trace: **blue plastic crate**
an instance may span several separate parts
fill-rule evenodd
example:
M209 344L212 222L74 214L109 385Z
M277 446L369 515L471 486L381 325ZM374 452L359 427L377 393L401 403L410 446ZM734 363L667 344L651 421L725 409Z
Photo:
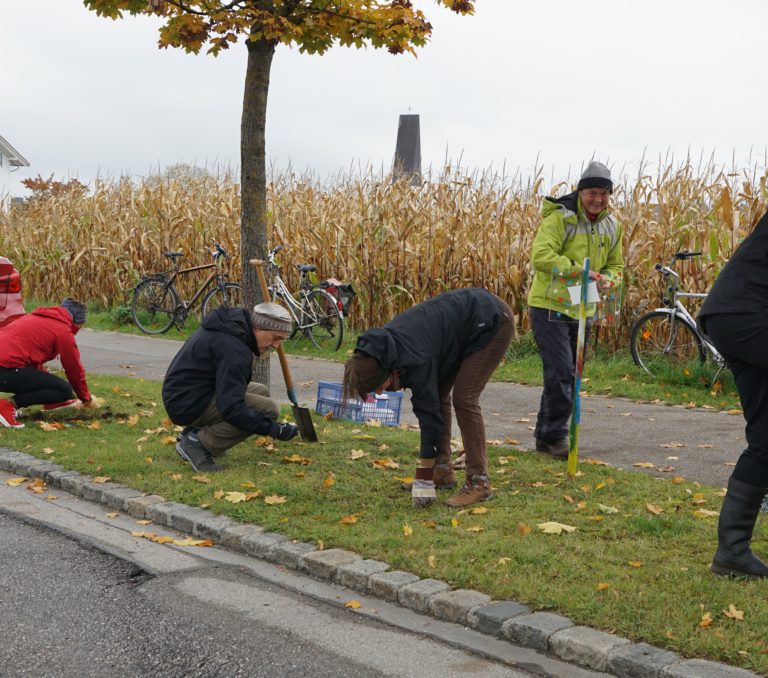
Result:
M370 420L376 420L387 426L396 426L400 423L401 409L403 394L399 392L386 392L379 395L369 393L365 402L358 399L350 399L345 405L342 401L342 387L340 383L320 381L318 385L316 412L320 415L324 415L330 412L334 418L338 418L356 422L362 422Z

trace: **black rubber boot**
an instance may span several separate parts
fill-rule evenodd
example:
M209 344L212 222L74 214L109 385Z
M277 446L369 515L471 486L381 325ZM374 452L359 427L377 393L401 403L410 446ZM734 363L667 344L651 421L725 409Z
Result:
M720 514L718 526L718 547L711 566L711 571L718 575L757 578L768 577L768 566L753 554L750 547L754 526L764 498L768 492L768 488L759 488L739 481L731 477Z

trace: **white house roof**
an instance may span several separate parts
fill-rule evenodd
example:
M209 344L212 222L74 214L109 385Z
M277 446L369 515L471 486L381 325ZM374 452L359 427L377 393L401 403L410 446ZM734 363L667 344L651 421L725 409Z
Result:
M16 149L1 136L0 137L0 156L3 156L8 159L9 164L16 167L25 166L29 166L30 164Z

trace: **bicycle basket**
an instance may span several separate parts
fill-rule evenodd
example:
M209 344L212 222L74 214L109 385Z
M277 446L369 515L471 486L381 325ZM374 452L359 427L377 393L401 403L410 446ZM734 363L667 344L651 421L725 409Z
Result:
M335 279L331 278L322 282L321 287L335 298L341 302L341 309L344 317L348 316L350 306L354 299L356 293L352 285L343 283Z

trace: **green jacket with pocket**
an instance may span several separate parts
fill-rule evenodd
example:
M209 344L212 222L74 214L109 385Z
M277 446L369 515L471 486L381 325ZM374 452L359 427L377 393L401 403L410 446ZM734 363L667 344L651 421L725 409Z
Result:
M574 318L578 317L578 305L572 305L564 280L578 277L581 272L584 258L589 257L591 270L598 272L602 277L616 284L616 291L612 293L617 295L623 274L622 234L621 227L608 210L604 210L593 223L588 219L581 205L577 191L560 198L545 197L542 204L542 219L533 242L531 257L531 263L534 273L527 299L529 306L548 309ZM594 315L596 309L595 304L590 304L587 309L588 316Z

